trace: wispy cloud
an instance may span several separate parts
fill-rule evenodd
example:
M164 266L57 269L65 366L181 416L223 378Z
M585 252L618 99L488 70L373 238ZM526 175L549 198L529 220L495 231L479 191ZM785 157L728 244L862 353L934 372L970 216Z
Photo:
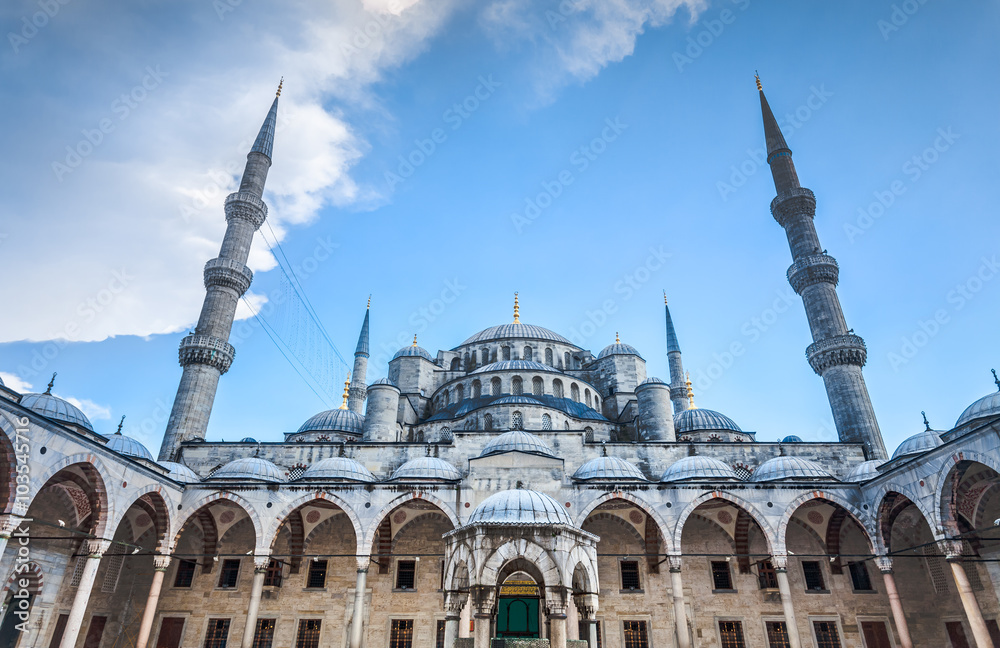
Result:
M68 402L79 408L91 420L104 420L112 418L110 408L96 403L88 399L78 399L74 397L62 397Z
M4 372L0 372L0 378L6 387L20 393L26 393L31 392L32 388L31 384L16 375Z

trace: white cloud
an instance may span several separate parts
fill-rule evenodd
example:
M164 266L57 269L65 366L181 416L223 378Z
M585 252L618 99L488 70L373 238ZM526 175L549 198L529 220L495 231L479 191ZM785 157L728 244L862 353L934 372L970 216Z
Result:
M30 393L32 390L32 385L18 376L16 375L4 372L0 372L0 378L6 387L18 393Z
M111 415L110 407L100 405L88 399L79 399L72 397L59 396L78 408L91 420L99 420L110 419Z

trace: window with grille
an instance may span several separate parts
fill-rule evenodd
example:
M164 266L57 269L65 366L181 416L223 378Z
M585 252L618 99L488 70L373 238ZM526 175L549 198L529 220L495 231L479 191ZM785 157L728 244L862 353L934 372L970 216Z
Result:
M296 648L318 648L321 628L321 620L317 619L305 619L300 621L296 641Z
M585 441L589 443L594 443L594 433L592 428L586 427L584 430L585 437ZM567 423L567 430L568 428L568 421Z
M442 398L444 406L448 406L450 403L450 397L449 392L448 390L444 390Z
M295 480L302 476L305 471L305 467L301 466L295 466L290 469L287 473L287 477L289 481Z
M532 392L534 396L539 396L543 395L544 388L542 379L536 376L532 381Z
M471 364L470 369L476 367L478 363L477 357L477 353L478 352L474 351L471 354Z
M226 648L228 634L230 623L230 619L209 619L208 627L205 638L204 648Z
M501 382L500 378L493 378L491 381L491 396L501 396Z
M512 420L511 429L518 430L523 430L523 416L520 411L516 411L512 413Z
M460 370L461 366L461 359L458 357L456 357L451 360L451 370L456 371Z
M637 590L641 589L638 561L625 560L620 562L622 590Z
M478 380L474 381L472 386L473 392L473 398L477 398L477 399L481 397L481 384Z
M552 421L551 416L547 414L543 414L542 419L542 430L552 430Z
M595 393L594 399L594 403L593 405L594 409L599 409L600 407L600 403L599 398Z
M309 563L306 588L324 588L326 579L328 562L327 560L314 560Z
M88 558L86 554L78 556L74 566L74 570L71 579L70 587L76 587L80 584L86 562ZM85 552L85 548L81 545L79 551Z
M484 415L484 430L493 430L493 418L491 414L488 413Z
M487 347L482 350L482 364L488 364L490 361L490 351Z
M768 560L759 563L758 568L758 579L760 589L778 589L777 575L772 563Z
M711 561L711 569L713 581L713 590L734 590L733 586L729 562L724 561Z
M464 400L464 385L460 384L456 388L456 401L460 401Z
M511 351L509 346L503 346L501 349L502 356L502 360L507 361L511 360Z
M824 591L826 590L821 567L819 561L802 561L802 568L807 591Z
M218 587L223 588L235 588L238 581L240 566L240 559L225 559L223 563L218 583Z
M445 620L438 620L436 623L436 633L435 648L444 648L445 630Z
M553 380L553 395L558 398L563 398L564 393L563 392L563 386L560 380Z
M517 395L523 395L523 380L519 377L514 377L512 380L512 394Z
M544 353L545 363L546 365L553 366L553 352L551 348L547 348Z
M768 648L790 648L790 642L786 625L783 621L766 621L765 626L768 643Z
M533 361L533 351L531 346L525 346L523 350L523 360L529 361Z
M402 589L411 590L415 588L415 561L409 560L404 561L402 560L397 562L397 566L396 589Z
M570 355L568 352L564 353L564 368L566 369L570 369Z
M123 564L124 559L124 555L119 553L105 555L105 561L108 565L102 585L102 593L112 593L116 590Z
M271 648L273 640L275 625L275 619L258 619L253 640L252 648Z
M590 407L591 405L591 394L588 388L585 391L585 402L586 406Z
M280 587L282 583L282 563L274 559L270 559L265 572L264 586Z
M571 385L571 399L575 402L579 402L580 398L580 394L578 385L574 384Z
M646 624L646 621L624 621L624 648L648 648L649 645Z
M195 572L196 564L194 560L179 559L175 576L174 587L183 588L191 588Z
M817 648L841 648L841 645L835 621L814 621L813 625L816 638L816 642Z
M719 628L722 648L746 648L743 633L741 621L729 620L730 621L719 620Z
M389 648L412 648L413 624L413 620L409 619L404 620L398 619L394 619L391 624L390 643Z
M866 564L861 561L854 561L847 563L851 577L854 590L859 591L869 591L873 590L868 570Z

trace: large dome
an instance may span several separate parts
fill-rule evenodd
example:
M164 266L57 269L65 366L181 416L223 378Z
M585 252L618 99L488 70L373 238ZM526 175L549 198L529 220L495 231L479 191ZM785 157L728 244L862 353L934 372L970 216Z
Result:
M325 480L342 480L369 483L373 483L377 481L376 477L370 471L357 461L344 457L330 457L321 460L309 466L298 479L306 480L310 479Z
M695 481L711 481L728 480L735 481L739 479L732 468L720 460L705 456L690 456L681 459L669 466L660 478L660 482Z
M552 448L537 436L520 430L514 430L499 435L488 442L481 452L480 457L514 451L540 455L555 458L556 456Z
M964 411L956 422L955 427L959 427L974 421L991 417L1000 416L1000 390L982 398L974 402Z
M315 432L340 432L359 435L363 433L364 417L347 409L333 409L315 415L302 424L296 433Z
M799 457L789 456L780 456L768 460L757 467L751 475L750 480L756 482L776 481L789 479L818 480L834 479L832 475L816 462Z
M284 482L284 476L282 472L276 465L269 461L258 457L248 457L235 460L221 467L210 476L210 480L221 479L247 480L271 482Z
M585 463L573 474L572 479L580 481L610 481L614 482L633 481L647 481L645 477L637 467L629 462L617 457L602 456L590 460Z
M532 339L555 342L571 346L576 346L566 338L548 329L538 326L518 322L490 327L480 331L463 342L461 346L469 345L484 342L508 339Z
M390 480L394 481L399 480L437 480L452 481L462 479L462 474L458 469L449 463L441 459L433 457L420 457L406 462L392 473Z
M741 428L730 418L716 411L700 408L691 408L676 414L674 418L675 428L677 434L700 431L715 431L722 430L736 432L742 432Z
M93 432L94 428L84 413L74 405L67 401L47 393L30 393L22 396L20 405L38 414L54 420L83 428Z
M909 455L921 454L944 444L937 431L928 429L923 431L904 440L892 455L892 459Z
M106 447L120 454L152 461L153 457L146 447L139 441L131 437L116 433L111 436L107 442Z
M529 490L516 489L499 492L489 497L476 507L468 520L468 524L519 525L542 524L563 524L572 526L573 522L563 507L553 498L545 494Z

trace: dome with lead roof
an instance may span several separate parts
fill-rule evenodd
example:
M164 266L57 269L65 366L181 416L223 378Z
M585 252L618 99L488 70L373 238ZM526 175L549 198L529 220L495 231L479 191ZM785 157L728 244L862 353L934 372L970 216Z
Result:
M169 477L175 481L183 483L195 483L201 481L201 478L191 469L185 465L177 462L165 461L160 461L159 465L169 470Z
M394 360L403 357L421 357L433 363L434 359L428 351L417 344L417 336L414 334L414 341L410 346L404 347L395 353L392 359Z
M971 422L997 416L1000 416L1000 380L994 370L994 377L998 390L976 401L966 408L957 421L954 427L959 427Z
M479 456L482 457L514 451L557 458L551 447L538 437L522 430L513 430L499 435L488 442L481 452Z
M802 480L820 480L835 479L832 475L820 465L813 461L799 457L791 456L780 456L768 460L758 466L751 475L750 480L756 482L778 481L791 479Z
M716 411L700 408L691 408L680 412L674 416L675 430L678 435L685 433L700 431L721 431L742 432L741 428L730 418Z
M298 479L303 480L308 480L312 479L338 481L342 480L369 483L373 483L378 480L370 471L357 461L346 457L330 457L321 460L309 466Z
M455 466L437 457L420 457L406 462L394 471L390 477L390 481L427 480L456 481L462 479L462 474Z
M633 464L620 458L605 455L590 460L583 464L571 477L576 481L610 481L614 482L633 481L647 481L641 471Z
M299 434L309 432L339 432L357 435L361 435L363 431L364 417L347 409L333 409L315 415L307 420L295 433Z
M667 385L667 383L661 379L657 377L649 377L639 383L640 386L645 385L651 384L662 385Z
M939 432L927 429L904 440L897 448L891 457L894 459L909 455L914 455L922 453L943 445Z
M880 475L877 468L885 462L882 460L868 460L855 465L848 473L845 477L843 481L856 483L867 481Z
M520 489L499 492L487 498L475 508L469 519L468 524L509 525L563 524L572 526L573 522L563 506L550 496L536 491Z
M120 454L127 456L144 459L152 461L153 457L147 448L139 441L131 437L123 435L119 432L114 434L109 437L106 447Z
M499 361L484 365L471 373L478 374L502 371L522 371L539 372L560 373L552 367L547 365L532 361L520 360L507 360L503 361Z
M281 482L285 481L283 472L273 463L259 457L248 457L239 459L226 464L210 475L209 480L224 479L259 481L270 482Z
M616 333L616 342L603 348L598 356L598 359L602 359L609 356L616 355L632 355L642 358L637 349L629 345L621 342Z
M480 343L510 339L531 339L554 342L575 347L573 343L564 337L548 329L538 326L522 323L518 321L513 323L494 326L480 331L463 342L461 346L465 346Z
M59 422L77 426L93 432L94 428L87 417L79 408L65 400L47 393L32 393L24 394L20 401L20 405L38 414Z
M695 481L718 481L722 480L737 481L738 477L732 468L720 460L705 456L690 456L681 459L669 466L660 478L660 482Z

